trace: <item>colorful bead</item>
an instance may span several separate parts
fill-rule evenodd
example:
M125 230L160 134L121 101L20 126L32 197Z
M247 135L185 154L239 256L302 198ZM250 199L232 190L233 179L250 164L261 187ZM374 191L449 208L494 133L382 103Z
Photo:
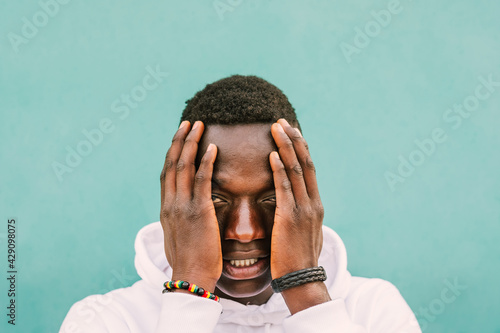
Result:
M193 293L196 293L197 295L198 287L198 286L194 284L191 284L188 288L189 291Z
M214 300L218 302L220 301L220 298L214 294L194 284L191 284L185 281L179 280L175 280L177 281L168 281L164 283L164 288L163 293L168 292L166 291L171 291L174 289L183 289L202 297Z

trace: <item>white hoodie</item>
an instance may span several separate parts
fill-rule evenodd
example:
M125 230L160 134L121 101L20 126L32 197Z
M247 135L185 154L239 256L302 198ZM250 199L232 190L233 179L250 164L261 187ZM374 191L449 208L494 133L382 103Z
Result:
M135 243L136 256L135 265L141 280L126 288L114 290L104 295L92 295L74 304L69 311L60 329L61 333L113 332L122 333L156 332L173 333L207 333L211 332L230 333L258 332L267 333L283 332L292 333L421 333L420 329L413 313L395 286L385 280L352 277L347 270L347 259L345 247L339 236L330 228L323 226L324 242L319 262L327 272L326 285L329 291L332 301L306 309L291 316L281 294L275 294L263 305L245 305L226 299L221 299L220 303L192 295L181 293L162 293L164 282L170 279L172 271L164 254L163 233L160 223L156 222L143 227L138 233Z

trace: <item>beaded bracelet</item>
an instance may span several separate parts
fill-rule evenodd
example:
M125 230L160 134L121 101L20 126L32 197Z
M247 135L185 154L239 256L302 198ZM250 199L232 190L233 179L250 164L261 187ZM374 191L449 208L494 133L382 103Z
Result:
M319 281L324 281L327 279L326 272L322 266L304 269L287 274L279 278L272 280L271 285L272 288L275 293L279 293L287 289L305 284L307 283Z
M188 282L180 280L176 280L174 281L168 281L163 284L165 288L162 293L171 292L175 289L181 289L186 290L196 295L219 302L220 298L214 294L194 284L191 284Z

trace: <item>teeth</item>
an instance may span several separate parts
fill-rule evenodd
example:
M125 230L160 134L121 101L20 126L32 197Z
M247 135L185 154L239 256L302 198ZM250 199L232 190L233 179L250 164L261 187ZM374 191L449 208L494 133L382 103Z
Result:
M250 266L254 264L258 261L258 258L253 258L253 259L235 260L230 260L230 264L233 266L238 267L245 267Z

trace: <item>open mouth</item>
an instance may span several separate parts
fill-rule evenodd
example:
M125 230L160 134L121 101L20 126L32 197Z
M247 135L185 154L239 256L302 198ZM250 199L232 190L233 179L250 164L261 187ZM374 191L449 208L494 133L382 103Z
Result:
M225 260L223 262L223 274L232 279L237 280L253 279L261 275L266 272L269 268L270 263L269 256L261 258L235 259Z

